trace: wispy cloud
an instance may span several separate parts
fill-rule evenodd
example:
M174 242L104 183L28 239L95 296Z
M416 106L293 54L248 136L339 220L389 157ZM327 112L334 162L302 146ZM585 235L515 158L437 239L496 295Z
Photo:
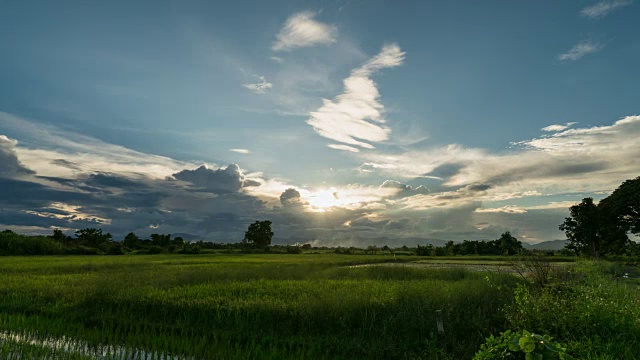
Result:
M391 130L384 125L385 121L382 116L385 107L379 102L380 95L375 83L370 77L373 73L382 69L395 67L402 64L405 54L397 44L390 44L383 47L381 52L360 67L353 70L350 76L344 80L344 92L333 100L323 99L323 106L314 112L310 112L310 118L306 121L321 136L349 145L371 149L375 147L369 143L388 140ZM350 150L345 148L341 150Z
M610 13L615 10L632 4L632 0L604 0L606 1L601 1L593 5L584 8L579 12L582 16L594 19L598 19L606 16Z
M340 150L352 152L359 152L359 149L351 146L338 144L328 144L327 147L338 150Z
M614 189L622 181L639 176L636 158L640 157L640 116L635 115L623 118L610 125L568 129L549 135L517 143L513 151L505 154L497 154L484 149L470 148L454 145L426 150L414 150L399 154L394 154L391 160L388 154L372 152L362 152L357 155L369 163L380 164L368 170L403 177L416 177L433 174L438 169L448 165L456 165L456 169L445 177L443 184L452 188L472 186L479 184L486 185L486 197L480 197L477 192L464 193L476 200L504 200L510 197L505 194L516 194L528 191L535 191L539 194L554 194L578 192L591 192Z
M22 146L14 148L18 156L29 168L44 176L74 176L80 173L88 173L100 171L128 174L144 175L153 178L163 178L175 171L193 165L188 162L179 161L166 157L140 152L121 146L105 142L92 137L31 121L8 113L0 112L0 122L4 128L10 129L24 139ZM72 169L68 164L76 164ZM65 159L66 163L58 160Z
M276 56L272 56L271 58L270 56L270 59L279 64L283 64L284 63L284 59L280 57Z
M551 132L555 132L562 131L567 129L573 125L577 123L575 122L568 122L563 125L559 124L550 125L545 127L541 129L542 131Z
M592 40L583 40L564 53L559 55L558 59L562 61L575 61L583 57L588 54L597 52L601 50L604 46L603 44L596 42Z
M272 88L273 86L271 83L267 82L264 76L259 76L258 78L259 82L255 83L245 84L242 86L253 92L257 94L265 94L268 90Z
M335 26L320 22L314 19L317 13L308 11L297 13L289 17L276 37L276 41L272 45L272 51L288 51L296 48L309 47L321 44L330 44L336 42L337 30Z
M250 151L246 149L236 148L231 148L233 149L229 149L229 151L238 153L243 154L249 154L250 152Z
M475 212L482 213L505 213L516 214L525 213L528 211L527 210L518 206L512 205L505 205L505 206L497 208L479 208L475 210Z

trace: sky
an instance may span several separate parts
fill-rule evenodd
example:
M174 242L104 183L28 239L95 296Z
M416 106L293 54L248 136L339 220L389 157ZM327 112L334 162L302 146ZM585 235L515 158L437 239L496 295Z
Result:
M78 228L96 227L120 237L131 231L144 237L152 233L186 234L219 242L241 241L249 223L271 219L277 244L304 242L327 246L412 245L434 240L497 239L505 230L530 243L566 238L558 228L571 206L585 197L604 198L625 180L640 176L640 66L640 4L633 0L573 1L258 1L62 1L0 0L0 227L28 234L49 234L56 227L71 235Z

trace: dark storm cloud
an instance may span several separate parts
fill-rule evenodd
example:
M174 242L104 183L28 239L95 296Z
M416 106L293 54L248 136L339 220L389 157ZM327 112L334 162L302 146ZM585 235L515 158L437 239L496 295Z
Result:
M194 170L184 170L174 174L173 177L178 180L189 182L205 191L216 193L221 193L238 192L242 187L260 186L260 182L246 179L244 175L240 170L239 166L235 164L230 164L224 169L221 168L216 170L209 169L204 165Z
M293 188L287 188L280 196L280 201L282 205L286 205L291 203L295 203L299 202L301 197L300 192Z
M16 142L3 135L0 135L0 177L11 177L19 175L26 175L33 174L33 171L25 167L19 160L16 154L15 149Z
M53 202L84 202L93 201L92 195L77 191L56 189L42 184L30 181L14 179L8 179L0 178L0 204L9 204L37 208L44 207Z

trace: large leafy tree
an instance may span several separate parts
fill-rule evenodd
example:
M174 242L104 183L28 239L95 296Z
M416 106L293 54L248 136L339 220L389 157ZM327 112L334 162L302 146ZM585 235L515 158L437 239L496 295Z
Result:
M590 255L596 257L600 254L601 239L599 210L592 198L584 198L581 203L570 207L570 217L565 218L565 220L559 227L560 231L564 231L569 241L567 248L584 255Z
M271 243L272 238L274 234L271 228L271 221L266 220L264 221L257 221L250 225L245 233L244 240L246 242L251 243L260 248L264 248L268 247Z
M607 221L620 227L626 232L630 232L640 236L640 177L623 182L611 195L600 201L598 206L601 210L603 216Z
M507 231L507 232L503 233L498 241L498 245L503 255L514 255L521 252L523 249L522 242L518 240L518 239L511 235L511 233Z
M622 254L630 243L627 233L627 228L620 223L617 219L621 218L608 206L606 201L608 198L603 199L597 206L594 202L592 198L584 198L581 203L570 207L570 214L560 226L560 230L564 231L569 241L567 248L575 251L580 254L596 257L600 255L613 254Z

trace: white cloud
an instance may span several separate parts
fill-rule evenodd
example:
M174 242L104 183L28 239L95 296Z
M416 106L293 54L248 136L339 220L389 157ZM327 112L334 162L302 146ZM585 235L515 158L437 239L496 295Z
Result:
M306 121L321 136L349 145L370 149L375 147L369 143L388 140L391 130L384 125L385 121L382 116L385 107L379 102L380 95L374 81L369 78L375 72L384 68L396 67L402 64L405 54L397 44L390 44L383 47L381 52L360 67L353 70L350 76L344 80L344 92L333 100L323 99L323 106L314 112L310 112L310 118Z
M575 124L577 123L575 122L569 122L561 126L560 124L550 125L541 129L542 131L551 132L556 132L565 130Z
M246 149L234 148L233 149L229 149L229 151L238 153L243 154L249 154L250 152L250 151Z
M597 52L603 49L604 45L600 43L596 42L592 40L583 40L564 53L559 55L558 59L562 61L575 61L583 57L588 54Z
M273 86L271 83L267 82L264 76L259 76L258 78L259 82L255 83L247 84L243 84L243 88L244 87L257 94L265 94L268 90L272 88Z
M34 171L39 175L48 176L74 177L81 173L104 172L125 173L133 176L144 175L153 178L162 178L182 169L193 166L194 164L165 157L140 152L121 146L105 142L96 138L30 121L7 113L0 112L0 121L4 127L9 128L22 137L21 145L15 148L18 157L25 166Z
M581 16L588 17L594 19L598 19L604 17L616 9L627 6L632 4L632 0L608 0L604 1L601 1L593 5L583 8L580 12Z
M455 197L489 201L517 197L583 192L605 191L615 189L621 182L638 176L638 159L640 154L640 116L636 115L623 118L608 126L569 129L547 136L516 143L517 148L506 154L493 153L483 149L470 148L454 145L426 150L414 150L400 154L394 154L393 168L367 167L368 171L376 171L406 177L420 177L446 165L456 164L456 171L448 175L442 184L454 188L482 184L489 185L484 194L455 190L441 193L446 197ZM386 155L373 152L357 154L366 161L378 164L385 163ZM438 197L431 197L432 202L440 201Z
M271 56L273 57L270 57L270 59L279 64L283 64L284 63L284 59L280 57L275 56Z
M336 42L337 30L335 26L319 22L314 19L317 13L307 11L294 14L287 19L283 27L277 35L276 40L272 46L272 51L288 51L296 48L309 47L321 44L330 44Z
M507 205L502 207L496 208L479 208L475 210L475 212L480 213L502 213L517 214L526 213L527 211L526 209L513 205Z
M338 150L340 150L352 152L359 152L359 149L351 146L338 144L328 144L327 147Z

